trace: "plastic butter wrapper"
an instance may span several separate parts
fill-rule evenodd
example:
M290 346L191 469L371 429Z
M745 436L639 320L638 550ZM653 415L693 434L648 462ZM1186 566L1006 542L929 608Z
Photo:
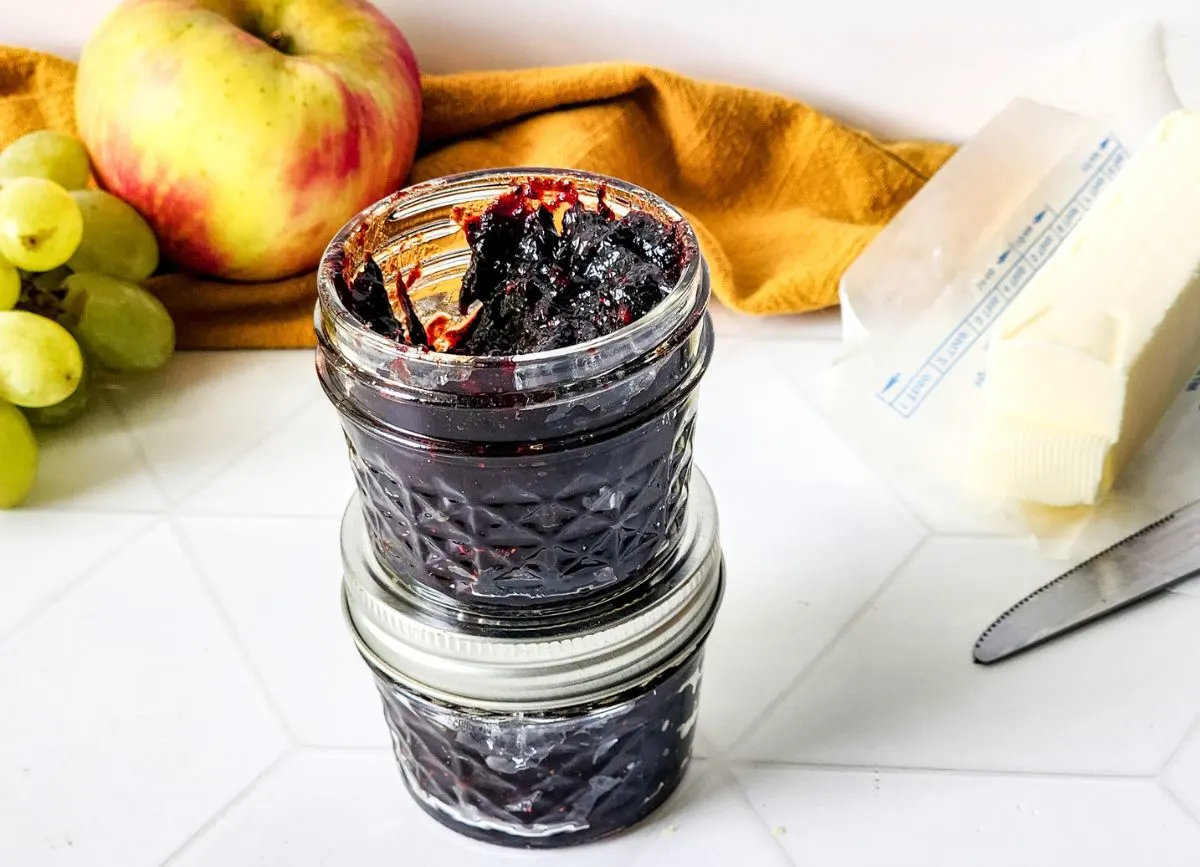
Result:
M1148 443L1124 470L1115 489L1098 506L1072 509L1045 508L1000 501L974 489L971 464L980 421L988 342L998 318L1069 237L1164 115L1181 106L1165 68L1157 27L1103 35L1034 82L1028 96L1012 101L957 153L848 269L841 285L844 351L817 384L817 403L840 434L886 478L928 527L945 533L1032 534L1050 556L1074 559L1090 555L1200 497L1200 375L1181 393Z

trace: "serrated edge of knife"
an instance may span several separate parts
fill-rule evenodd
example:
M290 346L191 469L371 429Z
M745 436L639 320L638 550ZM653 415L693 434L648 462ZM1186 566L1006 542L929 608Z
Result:
M1182 510L1181 509L1151 523L1140 530L1122 539L1066 571L1022 598L998 616L979 636L973 646L973 651L978 651L990 634L1017 611L1053 587L1116 550L1151 532L1156 530L1176 519Z

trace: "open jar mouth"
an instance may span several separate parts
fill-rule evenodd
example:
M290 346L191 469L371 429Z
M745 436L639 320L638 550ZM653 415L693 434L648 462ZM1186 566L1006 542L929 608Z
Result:
M384 199L348 223L326 250L318 277L316 369L323 389L338 412L375 552L391 572L469 607L526 611L572 603L634 582L675 547L688 493L698 386L713 350L708 272L691 228L681 214L662 200L628 183L582 172L547 169L508 169L450 176L410 187ZM357 268L370 252L388 281L402 278L418 318L427 323L435 314L460 315L461 280L474 258L461 224L522 184L582 200L585 208L602 200L617 215L635 210L668 224L684 253L678 278L643 316L595 340L537 353L499 357L450 354L406 345L372 330L342 301Z
M332 345L355 367L389 381L402 369L404 381L437 383L442 386L470 380L473 393L527 391L562 383L567 366L579 377L595 378L665 343L681 322L694 323L707 306L707 279L695 232L680 212L653 193L617 179L577 170L532 167L477 171L441 177L407 187L366 208L346 223L326 248L318 268L318 302L314 321L320 339ZM582 343L534 353L478 356L442 352L406 345L372 331L344 305L339 288L363 266L367 252L398 273L420 273L409 285L409 293L421 319L456 306L462 278L472 257L460 225L461 214L479 212L503 193L523 183L545 185L570 181L584 206L597 206L601 200L619 216L640 209L661 222L678 226L683 252L681 275L662 300L644 316L612 332Z

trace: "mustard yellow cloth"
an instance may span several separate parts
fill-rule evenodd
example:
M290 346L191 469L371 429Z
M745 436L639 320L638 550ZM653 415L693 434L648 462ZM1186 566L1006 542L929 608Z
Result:
M701 82L658 69L626 64L598 65L424 76L425 114L420 152L411 181L479 168L538 165L578 168L618 177L653 190L686 213L696 228L711 269L715 296L733 309L759 315L804 312L836 304L838 278L854 257L954 151L949 145L920 142L883 143L790 99L753 90ZM156 276L149 284L175 315L182 348L291 347L311 345L315 284L311 274L267 284L229 284L178 273ZM70 62L23 49L0 48L0 146L28 131L44 127L73 131L72 90L75 68Z

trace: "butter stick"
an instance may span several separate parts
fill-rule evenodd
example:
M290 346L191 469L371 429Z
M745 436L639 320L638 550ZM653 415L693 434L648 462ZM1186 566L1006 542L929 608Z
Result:
M1180 111L1163 118L1152 137L1100 197L1065 244L1035 276L997 322L987 356L983 414L975 463L984 487L1000 495L1047 506L1088 506L1104 498L1132 456L1142 447L1200 364L1200 112Z

